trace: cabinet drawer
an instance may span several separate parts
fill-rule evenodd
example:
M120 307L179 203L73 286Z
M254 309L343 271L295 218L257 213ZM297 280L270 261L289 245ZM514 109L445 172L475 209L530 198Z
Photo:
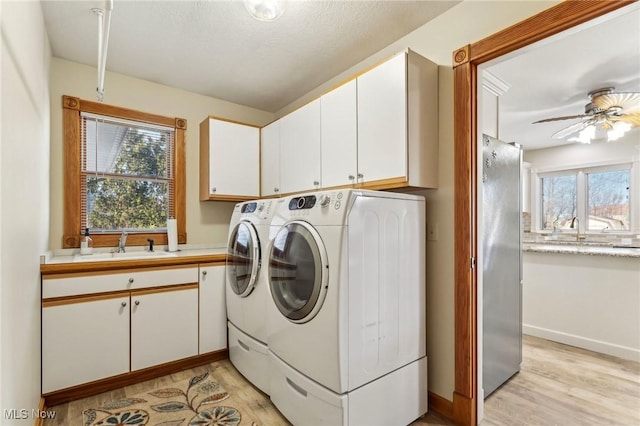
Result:
M161 267L150 269L128 270L117 272L86 274L69 274L47 277L43 277L42 299L60 297L107 292L138 289L161 286L194 283L198 283L198 267L189 265L181 267Z

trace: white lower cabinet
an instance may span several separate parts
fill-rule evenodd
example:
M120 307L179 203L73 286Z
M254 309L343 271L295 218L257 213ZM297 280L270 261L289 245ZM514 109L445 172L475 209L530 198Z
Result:
M190 265L129 270L116 270L109 274L103 271L42 276L42 393L48 393L206 353L226 349L226 317L224 287L224 263L202 265Z
M130 325L129 302L129 291L105 297L91 296L75 299L66 304L44 303L42 311L42 392L44 393L128 372L129 368L129 335Z
M193 356L198 354L198 285L194 284L188 286L171 288L165 292L163 289L132 292L131 297L131 370L134 371L175 360Z
M227 335L226 318L227 320L225 297L225 264L220 264L214 265L200 265L199 308L199 353L206 353L227 348Z

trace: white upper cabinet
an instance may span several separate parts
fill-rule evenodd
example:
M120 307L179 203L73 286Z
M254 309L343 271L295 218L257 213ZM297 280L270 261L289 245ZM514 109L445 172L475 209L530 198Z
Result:
M358 105L358 162L359 182L385 179L406 176L407 164L406 160L407 156L407 126L406 122L407 110L407 94L405 56L401 54L396 56L384 63L358 77L357 101Z
M287 193L319 188L321 184L320 155L320 100L317 99L280 119L280 183L282 192Z
M438 188L438 69L436 64L408 49L392 57L384 62L262 129L261 142L261 197L325 188L354 185L367 189L414 188Z
M266 126L261 129L261 151L260 160L261 182L261 196L266 196L277 195L280 191L280 119Z
M357 78L358 183L363 183L365 187L399 187L406 186L436 189L438 173L438 65L409 50L395 56Z
M358 139L357 134L357 87L356 80L352 80L324 95L320 98L321 108L321 178L323 187L330 187L354 184L357 174Z
M209 117L200 124L200 200L218 199L223 200L240 200L257 198L259 194L259 151L260 129L257 127Z

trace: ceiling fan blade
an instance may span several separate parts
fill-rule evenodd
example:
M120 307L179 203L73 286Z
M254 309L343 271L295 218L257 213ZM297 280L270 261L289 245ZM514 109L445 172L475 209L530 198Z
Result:
M638 113L632 113L619 116L612 116L611 119L615 121L621 121L630 123L633 127L639 127L640 125L640 112L636 112Z
M564 116L545 119L536 121L531 124L534 124L548 122L558 121L563 120L580 118L589 117L592 115L586 114L582 114L580 115Z
M552 138L557 139L562 139L572 134L580 132L591 124L592 124L592 120L588 120L573 124L560 130L552 135Z
M622 92L620 93L610 93L597 96L592 99L592 104L605 111L612 107L619 107L623 109L619 112L622 114L633 112L640 111L640 93L636 92Z

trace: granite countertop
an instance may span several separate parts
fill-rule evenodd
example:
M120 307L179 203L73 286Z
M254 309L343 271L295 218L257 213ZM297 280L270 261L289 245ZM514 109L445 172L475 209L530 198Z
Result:
M640 247L636 248L632 247L620 246L609 244L601 244L585 242L579 243L573 243L562 241L549 241L545 242L523 242L523 252L547 253L554 254L573 254L620 257L635 258L640 258Z

